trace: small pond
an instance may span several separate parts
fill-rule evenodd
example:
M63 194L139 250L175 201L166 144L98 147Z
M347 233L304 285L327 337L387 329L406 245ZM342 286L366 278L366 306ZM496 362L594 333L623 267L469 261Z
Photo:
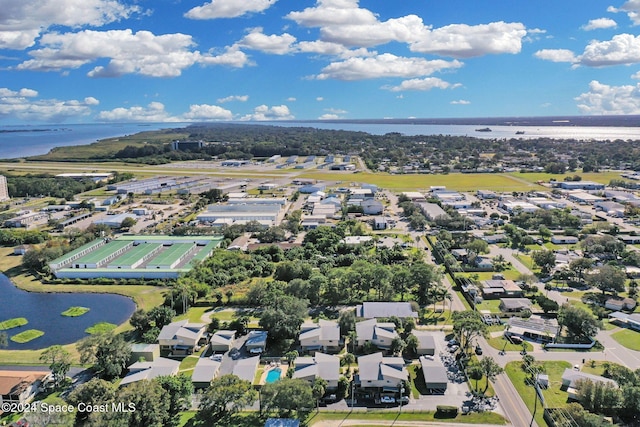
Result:
M28 324L5 331L10 337L26 330L33 329L43 331L44 335L26 343L20 344L9 340L8 349L39 349L58 344L62 345L75 342L87 336L85 329L99 322L108 322L118 325L126 321L134 311L136 307L132 299L120 295L108 294L76 293L49 293L27 292L17 288L12 283L5 275L0 274L0 322L9 319L23 317L28 320ZM60 314L72 306L86 307L90 309L87 313L78 317L68 317Z

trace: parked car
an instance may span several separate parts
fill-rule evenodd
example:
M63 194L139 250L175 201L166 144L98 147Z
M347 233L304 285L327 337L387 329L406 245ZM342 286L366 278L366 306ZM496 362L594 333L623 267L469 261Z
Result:
M381 396L380 401L381 403L386 404L392 404L396 402L395 398L394 398L390 396Z
M483 353L483 351L481 347L480 346L476 346L475 349L475 354L478 355L482 355Z
M452 340L449 340L447 345L450 347L453 346L459 346L459 342L455 339L450 339Z

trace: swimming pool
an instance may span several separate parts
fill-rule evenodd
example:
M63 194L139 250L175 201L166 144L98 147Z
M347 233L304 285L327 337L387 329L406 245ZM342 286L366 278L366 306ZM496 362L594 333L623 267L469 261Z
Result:
M278 381L281 377L282 370L279 368L274 368L268 371L265 379L265 383L272 383Z

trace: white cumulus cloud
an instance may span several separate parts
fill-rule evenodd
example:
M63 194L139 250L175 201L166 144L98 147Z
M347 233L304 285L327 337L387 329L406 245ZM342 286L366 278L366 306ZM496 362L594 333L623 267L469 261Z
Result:
M197 63L208 65L226 65L240 68L250 62L244 53L236 48L228 48L227 51L217 56L211 53L203 54L191 49L196 45L190 35L180 33L156 35L148 31L133 32L129 29L104 31L85 30L75 33L50 33L43 35L40 41L41 48L28 52L32 59L23 62L15 68L21 70L44 71L59 71L65 69L75 69L106 57L109 61L106 66L96 66L86 74L90 77L116 77L128 74L137 74L154 77L179 77L183 70Z
M219 106L213 105L202 104L200 105L191 105L189 111L181 116L187 121L199 121L222 120L231 120L233 116L232 112Z
M524 25L520 23L508 23L500 21L487 24L476 25L456 24L445 26L431 31L427 30L422 34L419 40L410 44L411 50L416 52L437 54L459 58L477 57L489 54L515 54L520 52L522 47L522 39L528 34Z
M206 3L201 6L194 7L184 14L186 18L202 20L221 18L232 18L242 16L249 13L262 12L272 6L278 0L213 0L210 2Z
M329 79L348 80L346 81L390 77L399 77L408 78L426 76L441 70L461 67L462 63L456 60L452 61L438 60L427 60L423 58L411 57L400 57L389 53L385 53L371 58L351 58L341 62L334 62L323 68L322 72L315 78L322 80Z
M262 28L255 28L241 40L237 43L239 46L268 53L280 55L286 54L292 52L292 44L296 41L295 37L287 33L280 35L267 35L262 32Z
M87 97L82 100L69 100L47 99L38 98L39 92L33 89L25 88L18 90L14 90L7 88L0 88L0 118L17 118L21 120L35 122L63 122L73 118L77 118L91 114L91 107L100 103L95 97Z
M140 106L135 106L127 108L121 107L106 111L101 111L96 118L100 121L111 122L177 122L179 119L170 115L165 109L164 103L156 102L151 102L146 107Z
M455 100L450 102L450 104L455 105L467 105L471 104L471 102L467 100L462 100L463 99L459 100Z
M488 24L474 25L456 24L434 29L424 23L421 17L412 14L382 21L372 11L360 7L358 0L318 0L315 7L289 13L286 17L305 27L316 27L320 29L320 41L351 47L370 47L391 42L407 43L412 51L424 53L432 53L460 58L479 56L489 54L516 53L520 52L523 39L528 33L523 23L492 22ZM540 30L531 30L535 35Z
M595 80L590 82L589 87L589 91L582 94L575 98L578 104L579 110L584 114L610 114L614 115L635 114L640 114L640 83L635 85L612 86L601 83Z
M22 0L18 1L8 0L0 0L0 48L9 49L24 49L33 45L38 36L52 26L58 26L74 28L85 26L92 26L97 27L123 19L141 11L138 6L127 5L115 0Z
M383 86L382 88L393 92L408 91L428 91L435 88L444 89L460 87L460 84L452 84L441 79L433 77L428 77L423 79L414 79L402 81L400 85L394 86Z
M611 5L606 11L611 12L615 13L618 12L622 12L626 13L633 23L635 25L640 25L640 0L627 0L620 8L616 8Z
M603 41L593 41L588 44L580 58L580 63L589 66L601 66L627 64L631 64L640 62L640 36L635 36L631 34L619 34L614 36L611 40Z
M600 29L614 28L618 26L615 20L608 18L600 18L591 20L581 28L586 31L590 31Z
M269 106L263 104L254 108L254 113L243 116L240 120L247 121L258 121L281 120L290 120L295 118L287 106L283 104L283 105L269 107Z
M534 56L540 59L549 61L554 62L567 62L572 63L577 61L576 55L571 50L563 49L543 49L536 52Z
M232 102L233 101L244 102L248 101L249 97L248 95L232 95L230 96L229 96L217 99L217 102L220 103Z

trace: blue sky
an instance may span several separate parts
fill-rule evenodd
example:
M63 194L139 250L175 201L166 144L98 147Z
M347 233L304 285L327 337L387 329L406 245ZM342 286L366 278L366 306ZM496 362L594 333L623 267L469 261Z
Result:
M138 121L165 122L245 120L276 120L580 115L585 114L640 114L640 0L359 0L136 0L0 0L0 124L123 122Z

